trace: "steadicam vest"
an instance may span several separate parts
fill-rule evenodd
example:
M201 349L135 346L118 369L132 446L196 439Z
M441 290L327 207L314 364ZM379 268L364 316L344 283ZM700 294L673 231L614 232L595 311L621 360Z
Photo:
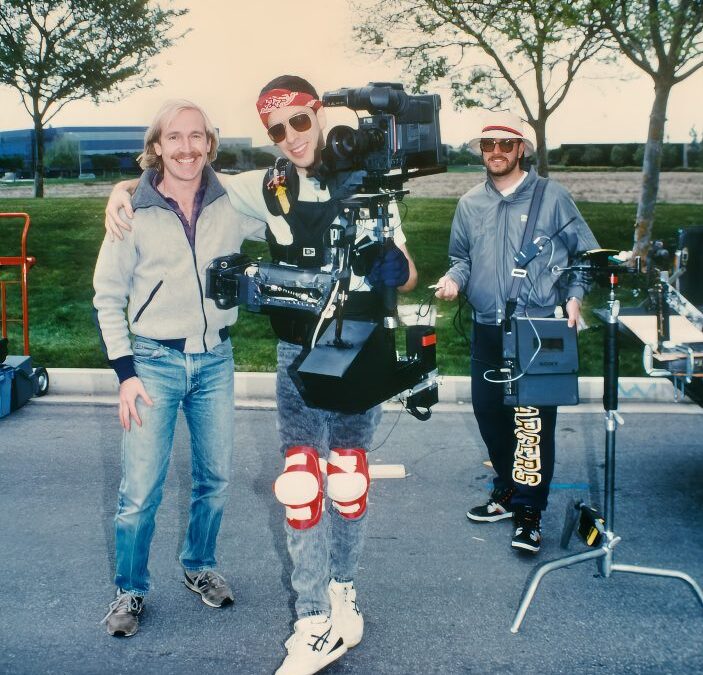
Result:
M298 200L299 180L294 165L280 159L264 176L262 188L265 201L270 212L285 219L291 230L292 242L286 245L280 244L267 224L265 235L273 261L302 268L319 268L331 262L332 257L330 229L339 213L341 200L354 193L357 183L353 174L341 174L332 177L328 183L331 199L324 202L307 202ZM289 310L281 310L271 315L271 323L275 333L280 339L297 344L305 344L317 322L317 318L305 316L301 313ZM377 293L373 291L351 292L345 306L345 317L375 319L383 314ZM286 187L285 200L279 199L271 183L276 174L285 178L280 182Z

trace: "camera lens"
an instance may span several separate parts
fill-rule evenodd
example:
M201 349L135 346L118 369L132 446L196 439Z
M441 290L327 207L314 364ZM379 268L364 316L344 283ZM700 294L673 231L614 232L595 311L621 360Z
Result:
M327 140L327 145L338 158L349 159L354 157L356 153L357 142L356 137L356 131L350 127L346 126L337 126L332 129L329 134Z
M363 139L359 134L359 130L346 126L337 126L332 129L327 138L327 146L334 156L340 159L347 160L353 160L360 157L363 152L363 148L364 144Z
M381 149L385 146L385 140L383 132L377 128L369 129L356 129L346 126L337 126L332 129L327 138L326 147L339 159L352 160L363 158L370 152Z

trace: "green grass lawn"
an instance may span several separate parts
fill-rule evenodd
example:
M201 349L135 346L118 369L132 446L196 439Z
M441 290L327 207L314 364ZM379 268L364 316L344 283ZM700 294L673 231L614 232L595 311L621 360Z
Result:
M92 312L92 272L103 234L105 198L0 199L0 212L28 212L32 220L28 241L28 252L38 260L29 275L30 326L31 353L35 362L46 367L106 367L106 362L100 348ZM420 281L416 290L402 297L404 303L428 302L433 293L426 288L446 270L448 234L456 200L407 198L401 208L405 213L404 228L419 271ZM266 318L242 311L238 322L232 329L237 369L244 371L273 371L275 362L275 343ZM634 204L579 203L579 207L603 247L629 250L636 208ZM438 324L438 357L440 372L447 375L468 375L468 346L454 328L457 303L440 303ZM585 315L590 328L580 333L581 375L600 375L602 358L602 327L590 309L604 306L606 292L596 288L586 300ZM659 204L656 213L656 237L671 240L679 228L703 223L703 206ZM0 256L19 255L21 220L4 220L0 221ZM623 338L620 372L624 375L642 375L641 346ZM643 281L627 276L621 287L620 299L625 305L638 304L642 298ZM11 316L19 317L19 292L16 287L8 286L8 311ZM11 353L21 353L22 342L19 325L10 325ZM0 268L0 279L17 278L16 268ZM255 254L263 252L261 245L248 249ZM462 316L468 320L469 312L465 310Z

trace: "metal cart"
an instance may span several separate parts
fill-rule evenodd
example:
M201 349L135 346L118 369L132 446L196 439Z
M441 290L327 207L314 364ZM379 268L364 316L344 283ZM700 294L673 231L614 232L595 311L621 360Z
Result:
M2 232L2 220L11 219L23 219L20 250L20 256L0 256L0 326L1 330L0 347L0 418L22 406L32 395L43 396L49 391L49 377L45 368L33 367L30 354L27 279L29 270L36 262L35 258L27 255L27 237L31 219L27 213L0 213L0 232ZM23 346L23 355L9 355L8 324L17 323L22 324ZM21 301L20 317L8 316L8 287L19 286ZM8 268L17 268L16 278L8 278ZM0 241L6 240L2 235Z

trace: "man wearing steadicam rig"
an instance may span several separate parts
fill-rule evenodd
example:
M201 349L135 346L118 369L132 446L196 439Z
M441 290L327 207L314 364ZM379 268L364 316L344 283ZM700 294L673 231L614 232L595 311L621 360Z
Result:
M480 133L468 143L471 150L482 156L488 179L465 194L458 204L452 224L449 249L450 269L437 283L436 297L449 301L464 293L473 310L471 362L472 406L495 473L494 488L487 503L469 509L467 517L474 522L493 522L512 517L516 523L511 545L519 551L539 552L541 541L541 513L546 507L554 468L556 405L504 405L504 386L507 377L520 378L520 373L506 373L503 367L503 341L512 317L552 317L561 313L563 304L570 328L578 324L581 302L588 285L582 274L561 272L579 253L598 247L594 237L565 187L539 177L532 167L527 173L520 166L521 157L534 153L533 143L525 136L520 118L513 114L498 112L488 115Z
M291 583L297 595L295 631L286 643L288 655L277 672L281 675L316 672L362 640L363 618L357 603L354 581L365 537L369 478L366 454L381 416L380 405L354 415L307 406L291 378L290 371L301 354L315 323L291 317L271 321L278 336L277 391L278 425L286 467L273 486L277 499L285 505L288 548L293 565ZM273 259L302 267L320 266L327 247L325 240L339 210L338 199L353 192L356 185L344 185L345 174L337 175L324 190L316 174L324 141L325 111L312 84L296 76L281 76L264 87L257 102L258 113L271 138L292 165L267 179L286 181L288 206L278 200L279 216L267 215L267 235ZM372 285L377 282L409 291L416 285L417 274L405 247L401 229L394 229L395 244L364 278L353 278L350 287L350 315L375 317L382 309ZM228 186L233 204L247 213L247 204L237 198L243 195L244 180L262 195L261 176L242 174ZM326 489L330 507L326 511L319 458L327 459ZM264 194L269 201L276 200L277 185L271 184ZM291 184L297 182L297 198Z
M274 494L286 507L287 544L293 565L291 583L297 595L295 606L297 617L293 635L286 641L287 654L278 675L314 674L361 641L364 625L354 584L367 526L367 495L370 483L366 454L381 417L380 404L358 412L340 412L306 404L291 376L319 320L302 312L272 312L272 325L279 338L276 389L279 434L285 461L283 473L275 480ZM357 192L362 178L358 171L338 171L319 180L325 111L317 93L308 81L295 76L281 76L264 87L257 102L257 110L269 136L285 157L273 169L220 177L236 210L266 221L265 235L274 261L295 268L320 268L329 263L330 235L340 210L340 200ZM396 204L389 204L390 224L394 236L383 249L367 247L377 252L373 260L361 261L349 280L345 318L382 320L384 309L380 288L413 289L418 274L407 250ZM118 235L118 207L131 211L122 194L113 191L107 211L107 226ZM376 233L369 228L368 236L372 241Z

